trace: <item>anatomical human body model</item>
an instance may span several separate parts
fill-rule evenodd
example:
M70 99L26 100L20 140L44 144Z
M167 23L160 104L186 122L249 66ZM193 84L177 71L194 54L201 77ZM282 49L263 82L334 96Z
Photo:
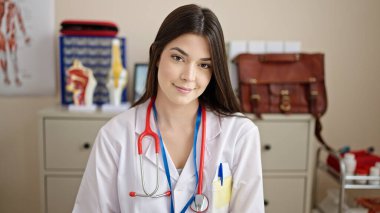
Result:
M20 37L17 33L22 32L25 44L29 44L31 39L27 34L20 8L14 1L8 0L0 0L0 67L3 72L4 76L4 83L7 85L11 84L11 82L8 71L10 67L13 71L15 82L18 87L22 85L19 73L18 61L17 58L18 42L17 38ZM8 67L8 61L11 62L12 66ZM5 23L5 28L1 25Z
M110 102L111 105L118 106L121 104L123 91L126 86L127 82L127 72L125 68L123 67L121 58L120 47L120 43L119 39L114 39L112 43L112 64L109 75L107 86L109 94Z
M93 105L93 96L94 90L97 84L97 82L93 74L92 70L88 68L83 66L79 60L75 59L73 63L73 66L69 68L66 72L67 79L66 84L66 91L72 92L74 105L81 106L89 106Z

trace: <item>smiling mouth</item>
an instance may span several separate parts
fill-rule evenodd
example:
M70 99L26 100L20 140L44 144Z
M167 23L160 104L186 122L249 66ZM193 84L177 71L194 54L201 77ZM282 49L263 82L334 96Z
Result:
M184 93L190 93L193 89L194 88L190 88L178 86L173 83L173 85L179 92Z

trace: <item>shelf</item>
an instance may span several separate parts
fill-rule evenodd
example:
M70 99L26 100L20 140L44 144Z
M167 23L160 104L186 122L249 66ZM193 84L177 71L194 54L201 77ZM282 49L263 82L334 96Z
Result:
M337 151L333 150L329 150L324 147L320 147L317 149L316 162L314 173L313 195L314 197L314 208L320 209L316 202L316 198L318 187L318 181L317 170L323 171L335 180L339 185L339 195L338 212L343 213L343 209L345 197L345 190L380 190L380 184L375 185L367 184L357 184L356 181L365 181L368 183L369 180L379 180L380 182L380 177L368 176L344 175L340 174L345 174L346 169L342 159ZM326 153L335 157L339 162L339 168L341 172L338 172L334 169L325 163L326 159L320 160L322 151Z
M319 160L318 165L319 169L323 170L336 180L339 183L346 183L344 184L343 184L343 188L348 189L380 189L380 184L375 185L367 184L358 184L354 182L358 181L365 181L367 182L371 180L376 180L380 181L380 177L370 176L349 176L341 177L341 174L337 172L332 168L323 162ZM345 180L340 180L343 178Z

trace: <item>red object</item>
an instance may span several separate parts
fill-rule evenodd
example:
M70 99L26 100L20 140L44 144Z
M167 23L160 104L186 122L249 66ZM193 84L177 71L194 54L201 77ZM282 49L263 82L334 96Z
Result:
M358 204L368 209L369 210L368 213L376 213L380 212L380 197L375 197L377 198L359 198L356 200Z
M61 22L61 31L60 29L61 34L66 35L92 36L115 36L118 32L118 28L116 24L112 22L106 21L97 21L77 20L66 20Z
M89 77L87 72L81 68L74 68L67 71L67 77L66 88L68 87L72 88L71 92L73 93L73 99L75 104L81 105L85 105L86 89L87 86L89 81Z
M361 168L357 168L355 172L356 175L365 176L367 176L369 173L367 169Z
M204 145L206 138L205 140L206 130L206 112L204 107L202 107L202 128L202 141L200 157L199 174L199 178L198 185L197 194L202 194L203 175L204 168L203 170L204 165L204 161L205 143Z
M360 150L356 151L352 151L348 153L352 153L355 155L356 163L356 168L355 172L356 174L359 169L360 171L364 170L366 174L370 174L369 173L370 168L376 164L376 162L380 162L380 157L369 152L365 150ZM333 155L329 155L327 159L327 164L331 167L338 172L340 172L340 168L338 159L336 159ZM341 154L342 159L344 155L345 154Z
M149 136L153 138L155 143L155 150L156 154L159 154L160 150L160 140L158 135L154 132L152 130L150 126L150 114L155 100L156 99L152 98L148 106L147 111L146 120L145 124L146 126L144 131L139 135L137 144L138 148L138 154L141 155L143 154L142 147L143 138L147 136Z

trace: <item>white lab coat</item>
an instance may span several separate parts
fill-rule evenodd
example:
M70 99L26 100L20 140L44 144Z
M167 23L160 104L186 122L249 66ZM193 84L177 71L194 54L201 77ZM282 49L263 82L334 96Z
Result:
M146 112L148 101L115 117L100 129L89 158L76 200L73 212L82 213L139 212L144 213L155 212L170 213L170 197L153 198L131 197L128 194L132 191L143 193L141 181L139 158L137 150L137 138L145 128ZM249 119L234 116L230 117L219 117L211 111L207 111L206 132L206 140L204 168L203 192L209 200L209 207L207 212L231 212L264 213L262 170L260 152L260 139L258 129ZM173 196L175 212L180 212L195 191L195 177L192 150L180 176L177 171L167 151L167 156L173 190ZM154 143L148 138L143 141L143 163L145 175L145 184L148 191L153 191L156 185L156 160ZM159 193L167 192L169 188L166 177L161 154L159 160ZM199 165L202 124L198 132L197 153L197 168ZM221 162L223 166L223 187L218 178L218 168ZM153 131L158 132L151 112L151 126ZM190 208L185 212L192 212Z

